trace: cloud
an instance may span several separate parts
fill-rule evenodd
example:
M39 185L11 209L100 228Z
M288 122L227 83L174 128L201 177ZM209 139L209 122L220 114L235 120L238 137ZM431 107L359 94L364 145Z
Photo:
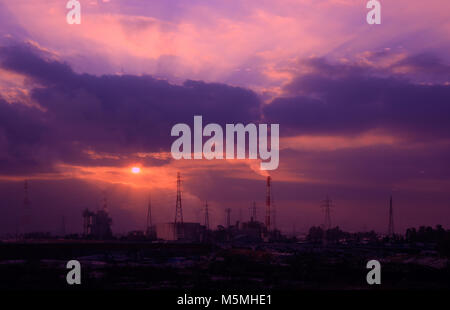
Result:
M347 62L333 64L322 58L315 58L302 62L306 69L284 88L284 96L275 99L263 109L265 118L268 122L283 124L282 128L287 135L315 134L340 135L356 135L375 130L383 130L392 135L421 139L450 138L450 125L447 118L450 113L450 85L437 83L421 83L407 79L404 74L398 74L385 68L379 69L373 66ZM443 66L437 71L438 60L432 60L433 66L429 66L432 57L419 56L407 58L391 65L391 68L407 65L414 69L414 74L421 74L423 65L441 76L450 74L450 68Z
M104 164L122 164L141 153L168 151L173 139L170 135L171 127L177 123L193 123L193 115L202 115L205 122L224 124L228 122L245 123L258 120L260 101L255 93L249 90L216 83L188 80L182 85L174 85L164 80L159 80L147 75L138 76L126 75L106 75L98 76L75 73L67 63L60 62L51 55L29 44L0 47L1 68L22 75L37 85L30 92L31 99L38 104L41 109L24 106L18 102L1 101L0 141L7 146L3 158L3 167L9 167L13 158L16 166L28 167L17 162L24 162L47 168L51 163L59 161L76 164L99 164L99 160ZM146 160L154 164L167 162L167 158L147 157ZM119 160L113 156L90 156L88 151L106 154L119 155Z
M232 217L236 220L239 207L247 208L254 199L260 207L264 205L264 177L251 169L255 161L170 161L170 127L177 122L191 122L193 114L202 114L205 122L250 122L281 123L280 166L273 174L275 198L280 206L278 219L288 228L294 221L308 227L321 222L320 201L328 193L337 202L333 220L340 225L366 223L385 228L387 196L395 189L395 208L402 216L396 219L396 227L447 221L448 217L449 95L449 1L434 0L412 5L410 0L383 2L382 25L371 27L365 23L366 5L355 0L203 1L171 1L170 5L162 1L111 1L82 1L82 25L68 25L64 19L67 11L60 1L3 1L0 6L0 119L0 195L6 207L1 209L1 229L16 230L7 212L18 210L22 202L23 177L30 178L30 197L44 227L59 227L62 214L69 217L73 232L81 229L81 208L94 208L104 188L110 186L110 198L115 230L140 228L147 201L148 188L154 189L157 221L172 220L176 171L183 171L183 192L187 215L208 199L219 224L224 219L224 207L234 207ZM133 163L144 167L141 176L131 175L128 170ZM125 211L134 211L135 220L123 215ZM263 105L255 91L265 100Z
M332 62L322 58L308 58L290 70L297 75L281 90L279 97L265 105L252 90L217 83L189 80L179 85L147 75L95 75L78 73L56 53L29 42L25 44L6 45L0 48L0 72L8 82L14 75L14 92L3 95L9 84L0 89L0 167L3 180L17 180L25 176L34 182L83 181L103 186L124 186L113 202L120 200L121 210L128 210L127 191L142 191L142 202L130 204L136 215L145 207L143 191L152 188L166 198L156 207L168 218L172 218L171 208L175 173L181 169L185 181L183 185L191 215L205 198L209 200L219 219L223 213L222 208L230 205L236 209L256 199L262 205L264 197L264 176L255 173L248 162L171 161L167 153L173 140L170 136L170 127L179 122L192 122L195 114L203 115L204 123L249 122L279 123L281 130L280 168L273 172L276 199L283 210L280 220L289 224L296 217L300 207L310 224L318 218L316 206L327 192L340 204L340 220L345 222L348 214L354 219L362 217L354 215L365 200L375 198L384 203L380 197L396 188L425 200L418 192L436 192L443 197L437 199L436 215L443 210L444 193L448 180L449 126L446 118L449 114L449 86L443 82L448 68L431 56L411 56L406 53L396 54L387 50L377 53L366 53L351 60ZM140 176L130 175L129 166L140 162L145 168ZM81 208L73 201L69 207L74 212ZM373 201L371 208L377 209Z

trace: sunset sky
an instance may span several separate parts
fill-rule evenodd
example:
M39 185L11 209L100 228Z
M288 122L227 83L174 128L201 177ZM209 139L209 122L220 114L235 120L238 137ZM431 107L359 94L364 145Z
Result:
M183 208L185 221L202 221L202 205L208 200L213 225L224 224L226 208L232 208L232 220L247 220L252 202L257 201L259 220L264 217L265 176L272 175L277 226L286 232L305 230L324 221L320 203L328 194L333 201L332 224L347 230L387 231L389 195L393 194L396 231L401 232L412 226L441 224L450 228L450 2L441 0L413 1L406 0L382 1L382 25L367 25L366 0L173 0L169 1L109 0L81 0L81 25L66 24L66 0L0 0L0 234L15 232L17 213L23 202L23 180L28 179L34 229L59 233L63 215L69 232L82 232L82 209L97 209L106 194L115 234L144 228L148 196L152 196L154 222L172 222L175 213L176 173L180 170L183 180ZM276 171L260 171L258 160L173 160L170 153L172 126L178 123L193 124L193 115L202 115L204 123L280 123L280 165Z

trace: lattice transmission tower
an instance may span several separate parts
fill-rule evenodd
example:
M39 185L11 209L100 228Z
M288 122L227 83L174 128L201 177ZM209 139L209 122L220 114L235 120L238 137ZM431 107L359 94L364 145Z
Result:
M206 230L209 230L210 229L209 216L208 204L207 200L205 204L205 208L204 212L205 212L204 224L206 228Z
M388 233L388 236L393 237L395 233L394 229L394 225L393 208L393 203L392 194L390 197L389 218Z
M321 206L324 211L325 215L324 222L324 230L328 230L331 229L331 209L333 205L332 202L332 200L327 196L325 200L323 201Z
M265 223L267 230L267 231L271 231L271 177L269 176L267 177L266 194L266 212Z
M147 212L146 230L146 234L149 235L151 232L153 228L152 225L152 214L151 197L149 194L149 198Z
M181 177L179 171L177 174L177 188L176 207L175 218L174 223L183 223L182 200L181 202Z

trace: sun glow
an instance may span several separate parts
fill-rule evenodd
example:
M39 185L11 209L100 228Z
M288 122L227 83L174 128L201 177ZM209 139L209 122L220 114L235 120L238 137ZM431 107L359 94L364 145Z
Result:
M139 167L133 167L132 166L131 171L133 174L137 174L141 173L141 168Z

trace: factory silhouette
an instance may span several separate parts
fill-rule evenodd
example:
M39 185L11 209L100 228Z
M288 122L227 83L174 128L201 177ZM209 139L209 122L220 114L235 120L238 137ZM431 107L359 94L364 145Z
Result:
M208 203L206 200L202 209L204 217L202 222L188 222L183 219L182 180L181 175L178 171L176 178L176 197L173 222L154 223L152 219L152 201L149 195L146 218L146 226L144 230L136 230L129 232L126 236L122 236L120 240L145 241L153 241L199 243L230 242L236 241L249 243L285 241L296 237L295 226L291 236L283 235L276 225L276 209L272 192L272 178L268 176L265 183L266 187L264 221L258 221L255 201L250 208L250 216L248 221L242 221L242 214L239 221L232 223L231 218L232 208L224 209L226 218L225 225L218 225L215 229L210 226L210 215ZM95 212L86 208L82 212L82 235L75 234L65 235L65 217L62 218L61 237L68 239L72 238L90 240L112 240L117 239L113 232L113 221L108 210L108 201L105 193L100 207ZM50 237L50 233L31 232L26 230L30 226L31 216L31 205L28 193L29 185L25 180L23 206L19 213L16 235L16 240L32 239ZM320 206L324 214L324 222L317 227L311 227L309 237L316 235L319 229L325 244L327 232L333 229L331 218L332 201L327 195ZM393 201L391 196L389 202L389 216L387 234L378 236L392 239L396 238L394 227L394 220Z
M186 222L183 213L182 180L179 172L176 177L176 197L173 209L173 221L154 223L152 217L152 199L148 198L145 229L132 231L122 235L113 233L113 219L108 212L108 201L105 194L101 206L95 211L85 209L80 214L82 234L65 234L65 221L63 217L61 235L39 232L27 232L30 226L31 202L28 196L29 184L25 180L23 204L15 237L0 239L0 288L21 290L25 287L44 289L70 289L65 282L65 278L60 276L69 260L76 259L82 264L84 272L83 280L87 289L201 289L212 290L224 288L243 289L274 289L283 290L302 289L369 289L365 280L367 261L375 259L382 261L383 269L383 289L437 288L449 288L448 277L450 273L450 230L445 230L442 226L409 228L404 235L394 231L394 209L392 195L386 207L387 223L386 233L380 234L370 231L352 233L343 231L332 222L331 211L334 203L327 195L320 205L324 216L322 225L311 227L306 235L297 235L294 227L292 235L282 234L276 226L276 216L271 177L267 177L265 184L265 212L263 221L258 220L256 203L251 204L249 221L231 221L231 208L225 208L225 224L211 228L209 204L204 201L202 222ZM17 276L24 280L18 282Z
M204 215L204 223L186 222L183 218L183 212L181 188L181 174L177 172L177 187L174 222L153 224L151 199L150 197L148 202L146 227L144 231L133 231L128 234L130 239L173 241L186 242L204 242L242 240L250 242L273 241L280 241L283 237L280 232L275 226L274 219L275 211L273 201L271 194L271 176L267 177L266 186L266 202L265 219L264 223L257 221L256 214L256 205L254 202L251 211L250 221L231 223L231 208L225 209L226 215L226 226L219 225L216 230L212 230L210 226L208 204L207 200L203 209ZM95 212L85 209L82 214L83 218L83 239L104 240L112 239L113 235L111 227L113 219L109 216L106 197L104 200L101 208Z

